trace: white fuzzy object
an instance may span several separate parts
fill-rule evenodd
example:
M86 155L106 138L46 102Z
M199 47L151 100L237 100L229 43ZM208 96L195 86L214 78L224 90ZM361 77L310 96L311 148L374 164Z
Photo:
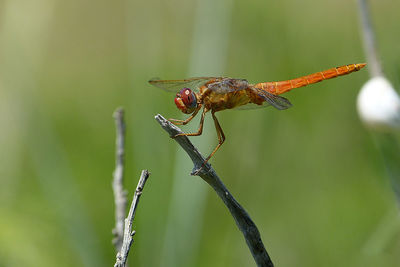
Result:
M388 80L381 76L371 78L371 79L363 85L357 99L357 107L359 115L364 123L369 127L376 130L390 131L393 130L400 130L400 98L396 91Z

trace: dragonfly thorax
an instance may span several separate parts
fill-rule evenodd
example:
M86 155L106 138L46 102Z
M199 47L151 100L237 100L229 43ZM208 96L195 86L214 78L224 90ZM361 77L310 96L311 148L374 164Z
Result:
M197 99L196 95L191 89L187 88L182 88L176 95L175 99L175 103L179 110L181 110L183 113L188 114L192 113L197 107Z

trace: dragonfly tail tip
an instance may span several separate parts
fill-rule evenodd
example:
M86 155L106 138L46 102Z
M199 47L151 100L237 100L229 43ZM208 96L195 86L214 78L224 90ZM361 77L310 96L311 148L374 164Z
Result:
M356 64L356 69L359 70L363 68L368 64L366 63L358 63L360 64Z

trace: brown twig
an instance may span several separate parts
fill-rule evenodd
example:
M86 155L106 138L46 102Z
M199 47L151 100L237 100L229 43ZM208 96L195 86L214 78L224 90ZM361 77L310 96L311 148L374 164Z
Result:
M243 234L247 244L252 254L255 261L258 266L274 266L265 248L258 230L255 224L242 206L238 203L225 186L209 163L203 166L204 158L186 136L179 136L173 139L177 141L193 161L194 167L192 171L192 175L198 175L213 188L229 210L235 221L238 227ZM183 132L179 128L171 123L159 114L155 118L160 124L160 125L171 137Z
M143 170L134 195L127 218L125 220L125 225L124 229L123 242L121 248L121 250L117 253L116 260L114 267L124 267L126 263L130 248L133 241L133 236L136 232L132 230L132 226L135 215L136 209L141 195L146 182L149 177L149 173L147 170Z

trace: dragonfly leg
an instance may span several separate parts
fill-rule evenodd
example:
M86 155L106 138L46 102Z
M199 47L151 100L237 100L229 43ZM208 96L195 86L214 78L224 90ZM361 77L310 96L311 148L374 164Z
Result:
M208 156L203 164L204 165L206 164L211 157L215 154L217 150L221 147L225 140L225 136L221 127L215 115L215 113L216 112L212 111L212 115L214 122L218 138L219 143L209 156Z
M193 175L197 175L203 168L210 159L222 145L223 144L225 140L225 136L221 127L215 115L215 113L216 112L212 111L212 115L214 122L218 138L219 142L215 149L212 152L205 160L201 166Z
M185 125L191 121L198 113L202 106L203 105L199 104L195 111L191 114L192 115L185 120L173 119L167 119L170 121L174 124L177 125Z
M207 108L204 108L201 116L199 127L198 131L194 133L184 133L178 134L172 137L175 138L179 136L198 136L202 134L203 127L205 115L208 110Z

